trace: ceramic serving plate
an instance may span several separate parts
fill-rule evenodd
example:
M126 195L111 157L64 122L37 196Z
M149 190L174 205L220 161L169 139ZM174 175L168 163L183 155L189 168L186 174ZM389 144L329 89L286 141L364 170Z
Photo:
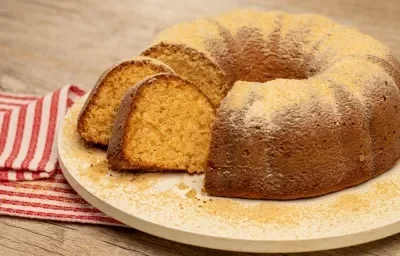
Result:
M290 201L249 200L221 198L208 196L203 189L203 175L192 175L181 173L147 173L117 172L110 169L107 163L105 151L87 146L80 138L76 130L77 118L86 97L82 97L69 111L59 129L58 142L59 156L64 175L75 190L88 202L108 215L127 225L147 233L167 239L187 244L211 248L235 251L256 252L297 252L323 250L354 245L382 238L400 232L400 163L396 164L392 169L380 176L359 186L316 198Z

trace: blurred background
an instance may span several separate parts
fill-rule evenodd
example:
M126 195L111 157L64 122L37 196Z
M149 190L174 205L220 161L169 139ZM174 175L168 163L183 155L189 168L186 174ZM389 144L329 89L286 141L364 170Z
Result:
M400 58L400 0L377 1L371 0L325 0L217 0L188 1L166 0L105 0L101 1L87 0L54 1L46 0L0 0L0 86L7 91L42 94L69 83L77 84L89 90L103 71L114 62L137 55L151 40L157 32L173 24L205 16L215 15L236 8L246 8L262 10L281 10L293 13L307 13L311 12L326 15L340 23L354 26L362 31L375 37L391 47L396 57Z

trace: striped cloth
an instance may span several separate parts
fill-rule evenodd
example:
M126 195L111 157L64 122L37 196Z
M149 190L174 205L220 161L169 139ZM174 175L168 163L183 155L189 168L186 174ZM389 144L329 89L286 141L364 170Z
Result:
M106 216L82 199L70 186L59 169L55 139L58 125L66 112L76 99L83 95L84 91L73 85L68 85L43 97L0 92L0 214L32 218L77 222L114 225L122 225L115 220Z

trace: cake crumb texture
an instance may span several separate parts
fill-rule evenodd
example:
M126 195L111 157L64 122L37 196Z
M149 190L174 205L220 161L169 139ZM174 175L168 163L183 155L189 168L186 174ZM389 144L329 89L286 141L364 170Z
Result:
M116 152L120 149L127 168L151 169L176 170L192 172L204 172L211 134L211 126L214 119L214 109L203 93L192 84L176 75L162 74L151 77L134 87L124 100L127 104L119 113L118 119L122 121L124 127L116 126L113 132L113 137L110 143L109 158L112 164L117 163L114 158L119 158L120 154Z
M115 117L123 97L127 90L141 80L149 76L162 72L174 72L170 68L161 62L150 58L138 57L132 60L122 62L107 70L100 78L81 113L78 124L78 130L81 136L87 141L103 145L108 145Z

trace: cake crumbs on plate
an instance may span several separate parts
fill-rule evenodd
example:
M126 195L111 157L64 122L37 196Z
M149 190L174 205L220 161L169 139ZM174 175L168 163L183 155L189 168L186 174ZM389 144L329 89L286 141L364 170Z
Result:
M194 199L196 199L196 197L197 193L195 189L191 188L193 189L190 189L186 194L185 193L186 197Z
M181 181L180 183L176 185L178 189L183 190L185 190L189 188L189 186L185 184L185 183Z

